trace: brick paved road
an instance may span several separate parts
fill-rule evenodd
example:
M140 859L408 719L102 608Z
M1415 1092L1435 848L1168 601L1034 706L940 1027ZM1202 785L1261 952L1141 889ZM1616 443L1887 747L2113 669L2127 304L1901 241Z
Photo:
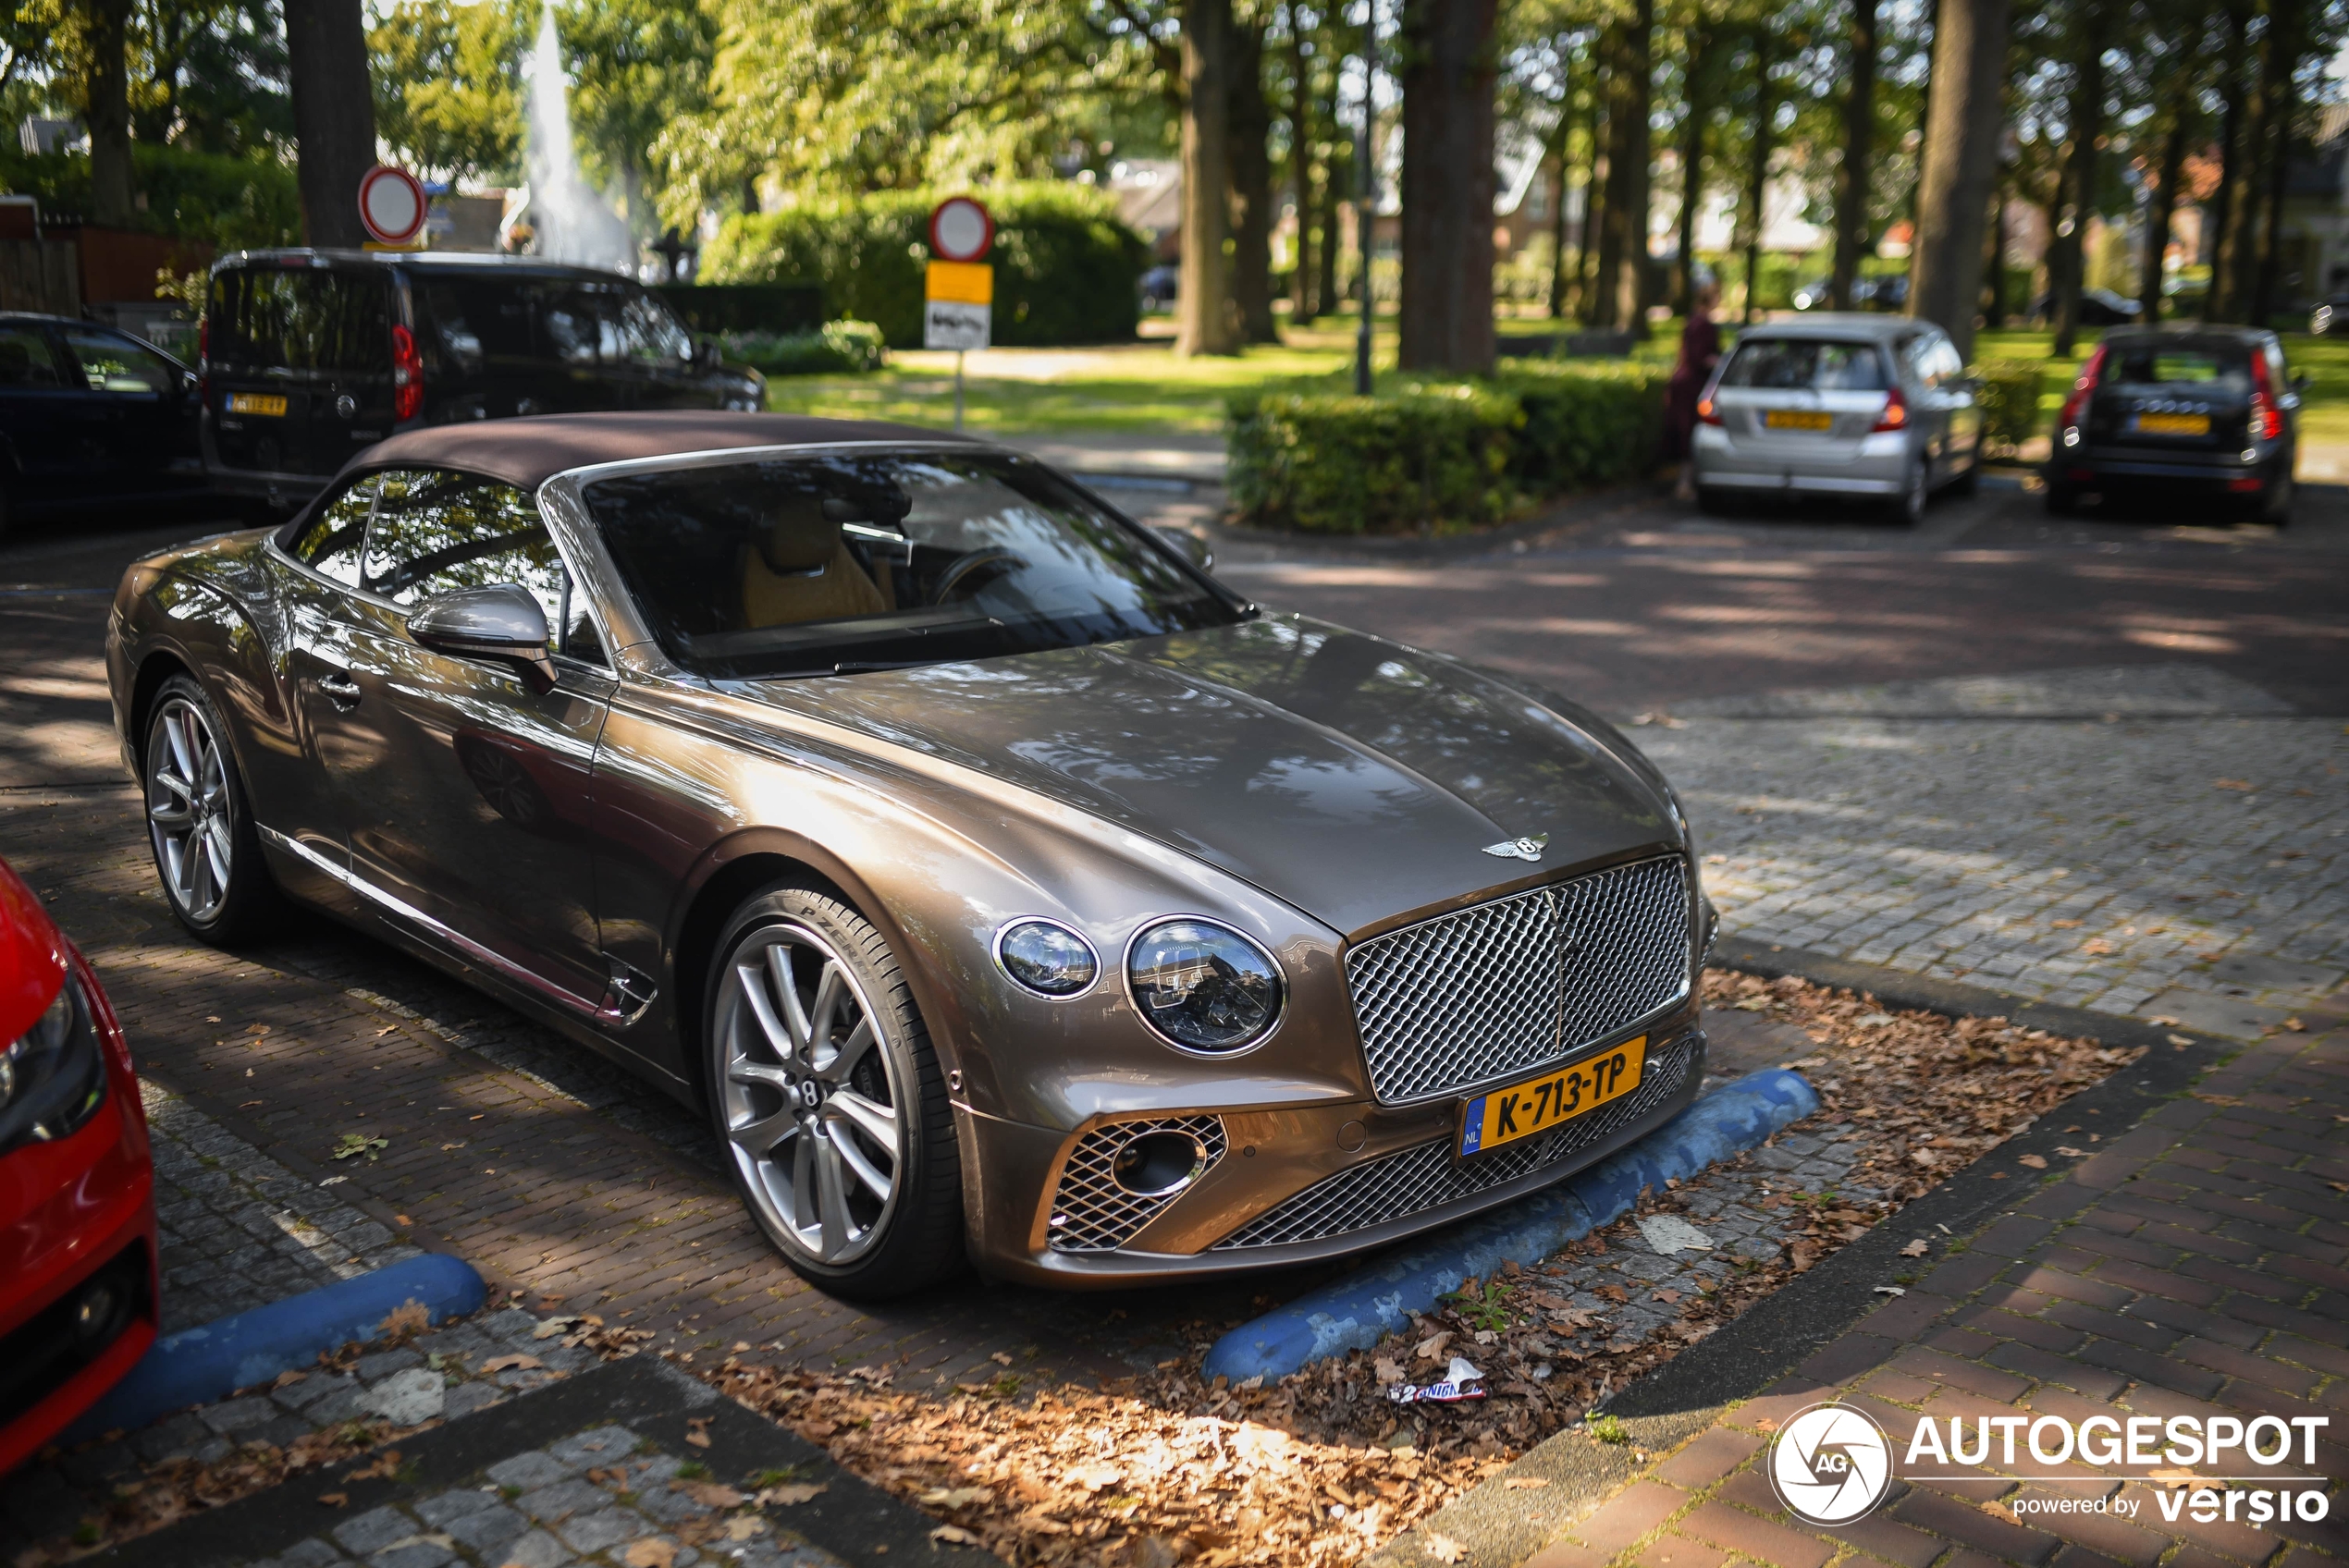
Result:
M1718 1568L1728 1553L1773 1568L1890 1562L1905 1568L1973 1568L1999 1561L2036 1568L2217 1568L2225 1563L2318 1568L2349 1556L2342 1483L2349 1475L2349 1229L2341 1194L2349 1161L2349 1000L2312 1011L2310 1034L2283 1033L2244 1052L2136 1130L2045 1185L1912 1289L1819 1351L1760 1397L1727 1411L1533 1556L1528 1568ZM1901 1464L1887 1503L1856 1525L1815 1530L1781 1510L1760 1466L1768 1435L1803 1407L1826 1398L1848 1401L1873 1414L1904 1456L1919 1419L1999 1419L2158 1417L2320 1419L2310 1465L2294 1431L2290 1463L2264 1474L2317 1477L2331 1494L2326 1520L2253 1525L2240 1483L2195 1509L2146 1476L2155 1465L2019 1463L1998 1452L1982 1466ZM2261 1473L2238 1453L2197 1466L2208 1476ZM2059 1499L2106 1502L2103 1513L2040 1512ZM1385 1562L1424 1561L1408 1537L1383 1554ZM1503 1493L1536 1509L1540 1491ZM2167 1520L2157 1496L2180 1510Z
M838 1364L900 1357L943 1381L1001 1352L1074 1370L1162 1355L1188 1338L1185 1321L1239 1311L1282 1280L1150 1297L1046 1297L1014 1290L959 1291L872 1313L808 1292L776 1261L739 1216L695 1119L495 1005L375 944L332 929L311 930L235 958L191 945L167 919L141 844L136 798L117 773L96 637L105 587L154 535L83 540L57 533L0 554L0 636L17 657L0 673L0 845L92 953L157 1085L302 1182L347 1176L330 1194L401 1244L462 1254L495 1277L660 1331L665 1342L706 1355L738 1340ZM2195 653L2235 680L2306 707L2324 688L2338 561L2294 541L2107 556L2108 537L2042 541L2056 555L1976 551L1958 564L1972 583L1969 631L1940 607L1912 629L1888 609L1866 637L1837 642L1826 625L1901 592L1930 600L1935 574L1952 569L1916 540L1866 540L1872 552L1826 558L1673 533L1674 514L1651 508L1656 547L1621 532L1603 570L1574 559L1413 572L1410 580L1333 608L1380 628L1510 662L1626 714L1700 696L2006 668L2016 638L2035 637L2048 663L2176 662L2178 650L2130 640L2201 616L2250 653ZM1782 897L1785 920L1804 913L1771 879L1788 860L1728 831L1744 821L1702 757L1676 757L1728 859L1713 874L1726 892L1743 876L1758 916ZM2220 565L2256 609L2195 610L2195 574ZM339 1132L362 1130L391 1140L383 1160L343 1168L326 1155ZM1698 717L1685 729L1650 729L1660 753L1719 729L1766 721ZM1594 635L1585 626L1602 616L1652 629L1641 636ZM2051 559L2078 567L2059 594L2042 582ZM1940 531L1986 527L1974 513L1939 515ZM2265 678L2296 661L2318 672L2297 683ZM2052 606L2067 606L2074 630L2059 637ZM1726 806L1719 827L1704 813L1716 795Z

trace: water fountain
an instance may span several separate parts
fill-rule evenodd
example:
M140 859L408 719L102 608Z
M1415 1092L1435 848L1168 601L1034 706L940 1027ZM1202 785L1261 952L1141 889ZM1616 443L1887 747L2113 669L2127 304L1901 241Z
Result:
M552 3L543 6L528 73L527 167L529 176L527 218L536 236L536 253L543 258L628 273L635 271L637 247L629 227L587 181L576 161L567 102L568 87Z

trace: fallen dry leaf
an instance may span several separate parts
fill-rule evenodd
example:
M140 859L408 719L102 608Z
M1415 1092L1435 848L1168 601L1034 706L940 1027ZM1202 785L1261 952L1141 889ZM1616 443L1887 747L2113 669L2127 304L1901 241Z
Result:
M661 1537L645 1537L631 1543L622 1555L627 1568L674 1568L678 1550L676 1543Z
M400 1341L424 1331L430 1327L430 1313L421 1301L410 1299L386 1316L377 1326L378 1337Z
M683 1439L690 1445L702 1449L708 1449L711 1445L711 1440L707 1431L710 1417L690 1418L687 1423L688 1429Z
M1900 1250L1900 1256L1907 1257L1921 1257L1926 1256L1929 1250L1929 1243L1925 1238L1915 1238Z
M982 1537L966 1529L950 1525L943 1525L934 1527L929 1533L929 1539L937 1543L960 1547L976 1547L983 1544Z
M2018 1157L2018 1163L2035 1170L2047 1170L2048 1163L2044 1156L2027 1153Z
M2067 1145L2058 1145L2055 1151L2059 1156L2073 1158L2088 1158L2089 1151Z
M806 1503L828 1489L828 1483L795 1483L781 1484L762 1488L754 1500L759 1506L795 1506Z
M2146 1479L2167 1489L2210 1490L2225 1490L2225 1481L2200 1476L2190 1468L2152 1469Z
M706 1508L719 1509L733 1508L750 1500L744 1493L721 1484L699 1480L671 1479L669 1489L683 1494Z
M486 1375L512 1370L543 1369L543 1363L535 1356L523 1354L510 1354L488 1359L481 1365L480 1371Z
M1550 1483L1546 1478L1529 1476L1509 1476L1504 1478L1505 1489L1539 1489L1546 1488Z
M747 1541L759 1535L767 1533L769 1526L766 1521L754 1515L744 1515L730 1520L725 1527L728 1539L736 1542Z
M336 1508L342 1508L348 1505L348 1497L347 1493L338 1491L320 1494L317 1499L320 1503Z
M1426 1556L1441 1563L1451 1564L1460 1562L1466 1557L1466 1549L1450 1537L1438 1533L1432 1533L1426 1537L1424 1549Z
M990 1501L994 1495L991 1488L984 1487L966 1487L951 1488L940 1488L919 1494L916 1501L924 1506L953 1510L974 1506Z

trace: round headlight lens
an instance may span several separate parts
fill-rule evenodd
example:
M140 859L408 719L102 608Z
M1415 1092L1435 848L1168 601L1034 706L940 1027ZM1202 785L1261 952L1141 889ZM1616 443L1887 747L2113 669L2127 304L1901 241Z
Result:
M997 949L1003 971L1023 987L1049 998L1060 998L1078 995L1091 985L1098 974L1098 962L1092 949L1076 933L1049 922L1032 920L1016 923L1003 930Z
M1129 949L1129 979L1135 998L1152 1027L1183 1047L1206 1052L1241 1049L1267 1034L1277 1019L1282 1002L1282 975L1271 957L1249 940L1224 927L1198 920L1172 920L1146 929Z

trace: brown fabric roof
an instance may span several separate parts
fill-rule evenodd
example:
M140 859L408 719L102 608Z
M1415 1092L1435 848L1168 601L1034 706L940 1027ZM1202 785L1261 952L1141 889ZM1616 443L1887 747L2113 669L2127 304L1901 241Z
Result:
M603 412L477 421L429 427L395 435L361 452L348 467L352 470L399 465L447 467L474 472L532 490L558 472L590 464L703 451L799 444L866 441L965 441L967 437L898 423L710 410L664 410L645 412Z

